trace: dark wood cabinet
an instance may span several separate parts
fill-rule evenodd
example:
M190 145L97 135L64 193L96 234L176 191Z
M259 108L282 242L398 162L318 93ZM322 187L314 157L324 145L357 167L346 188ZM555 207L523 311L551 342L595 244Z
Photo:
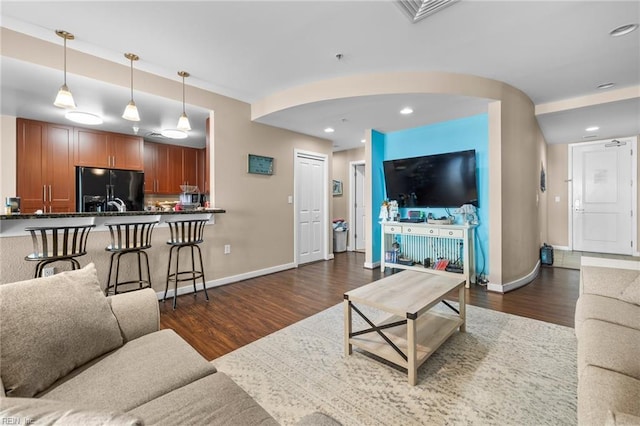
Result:
M143 141L141 137L99 131L95 130L76 128L74 137L75 155L75 164L79 166L123 169L128 170L142 170L144 167L143 148Z
M144 142L144 162L145 184L145 193L150 194L163 194L172 195L179 194L181 191L180 185L200 185L199 149L159 143L148 142Z
M144 164L145 186L145 193L152 194L167 194L178 193L175 191L170 191L171 185L169 172L171 156L169 145L149 142L144 142Z
M143 155L143 139L140 137L121 134L110 133L107 138L109 146L111 150L112 162L112 168L130 170L143 170L144 166Z
M39 209L48 212L75 212L75 182L73 158L73 127L17 118L17 194L21 199L21 211L25 213L32 213Z
M206 166L206 149L198 149L198 181L197 185L202 193L208 193L206 173L205 174Z
M182 171L181 184L192 186L198 186L198 148L188 148L186 147L182 149Z

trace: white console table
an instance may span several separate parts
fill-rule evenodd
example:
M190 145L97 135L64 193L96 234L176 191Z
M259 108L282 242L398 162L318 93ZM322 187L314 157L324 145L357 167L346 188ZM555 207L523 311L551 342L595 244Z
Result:
M468 289L470 282L475 282L475 257L474 253L475 241L475 228L479 225L444 225L424 223L394 222L382 222L381 269L383 273L386 267L404 269L459 277L461 273L433 269L433 265L439 258L448 259L452 265L457 261L463 265L463 274ZM400 256L410 259L416 264L410 266L398 263L391 263L386 258L386 253L393 251L393 242L398 242L400 246ZM423 263L426 258L431 259L432 267L424 267Z

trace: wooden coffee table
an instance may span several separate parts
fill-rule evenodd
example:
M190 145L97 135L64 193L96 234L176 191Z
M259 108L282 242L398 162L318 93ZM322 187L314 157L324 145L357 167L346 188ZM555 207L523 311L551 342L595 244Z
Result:
M345 337L344 335L345 356L351 355L353 345L408 370L408 380L410 385L415 385L417 381L417 370L442 343L458 329L465 332L465 280L463 276L453 277L437 275L426 272L403 271L351 291L344 294ZM356 305L365 305L391 314L375 324L361 312ZM370 328L353 332L352 327L352 315L354 311L368 323ZM459 289L459 307L457 310L443 299L447 293ZM431 308L441 302L445 303L452 310L452 314L430 311Z

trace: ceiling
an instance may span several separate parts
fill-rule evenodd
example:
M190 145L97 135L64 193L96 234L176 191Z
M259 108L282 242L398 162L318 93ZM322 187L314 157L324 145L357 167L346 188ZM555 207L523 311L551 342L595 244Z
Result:
M525 92L537 106L603 93L597 86L609 82L616 83L612 91L630 87L636 96L578 108L559 109L537 116L547 143L584 142L588 126L601 127L589 137L601 139L640 134L640 34L638 30L621 37L611 37L608 32L622 25L640 22L640 1L490 1L462 0L414 24L393 1L264 1L134 2L66 1L27 2L3 0L0 13L2 26L59 44L63 41L53 33L56 28L72 32L76 37L68 47L126 65L125 52L134 52L140 56L134 68L179 81L176 71L183 69L192 73L186 83L250 103L286 89L325 79L369 73L399 71L439 71L469 74L503 81ZM431 94L404 94L350 98L320 102L280 111L261 118L260 122L331 140L336 151L360 146L366 128L388 132L486 112L487 99ZM51 104L62 78L61 72L2 56L2 114L62 122L62 113ZM68 81L78 105L105 114L104 129L133 134L132 125L119 117L130 96L129 89L76 76L70 63ZM138 132L143 136L167 127L174 127L182 107L181 103L136 91L135 98L142 117ZM179 142L193 146L204 146L204 121L209 111L186 105L193 129L189 138ZM398 113L405 106L413 107L414 113L406 116ZM335 133L327 134L322 129L333 126Z

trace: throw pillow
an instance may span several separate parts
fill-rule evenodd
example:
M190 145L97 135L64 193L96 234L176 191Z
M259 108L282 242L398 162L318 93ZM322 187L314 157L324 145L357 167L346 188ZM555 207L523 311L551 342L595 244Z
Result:
M98 411L90 408L76 407L64 402L43 399L29 398L0 398L0 424L28 425L30 424L55 426L72 425L95 426L103 425L108 426L141 426L145 423L140 419L126 413Z
M83 269L64 272L50 277L33 279L15 283L0 285L0 309L2 320L0 331L0 373L7 397L32 397L48 388L56 381L80 366L123 345L123 341L117 321L100 287L94 265L90 264Z
M635 304L636 305L640 305L640 276L633 281L624 289L620 292L620 299L629 303Z

